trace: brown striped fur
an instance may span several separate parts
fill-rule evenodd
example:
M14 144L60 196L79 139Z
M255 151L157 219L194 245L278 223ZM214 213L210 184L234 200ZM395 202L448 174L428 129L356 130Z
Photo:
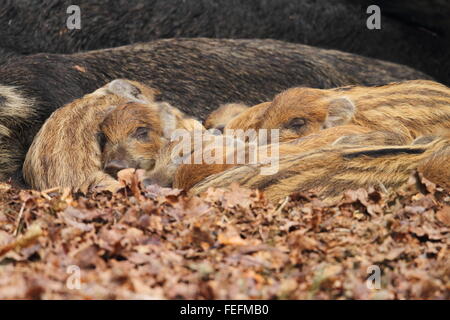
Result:
M174 145L172 144L162 149L155 166L157 169L151 171L147 173L150 183L164 184L164 186L172 186L179 189L183 189L187 190L207 177L216 173L221 172L233 167L237 166L237 164L226 164L225 158L229 155L224 153L224 159L222 164L182 164L175 167L171 158ZM367 128L351 125L326 129L319 133L315 134L287 143L283 143L279 145L279 153L281 157L294 154L298 154L336 143L341 144L340 139L347 136L355 144L371 145L384 145L392 141L396 140L396 135L389 132L385 133L381 132L374 134ZM262 150L260 154L263 156L258 161L264 161L272 155L271 150L271 146L262 146L260 148L269 150ZM245 149L246 153L246 158L248 158L248 149ZM344 144L349 144L345 140ZM235 154L237 150L233 150Z
M171 145L170 141L172 133L178 129L183 129L189 132L196 130L203 130L201 123L194 119L185 116L182 112L165 102L156 104L157 110L151 104L147 105L132 103L120 106L116 108L108 114L100 125L100 132L104 138L104 145L102 149L102 166L104 171L115 177L118 172L123 169L130 168L149 170L153 170L157 160L161 161L161 149L167 149L167 145ZM170 165L165 170L169 171Z
M216 129L222 131L229 122L250 108L247 105L239 103L231 103L222 105L217 109L211 112L205 120L204 125L206 129Z
M315 190L323 198L334 198L346 190L382 185L387 188L400 186L406 182L414 170L420 169L428 179L448 188L448 183L450 176L450 169L448 165L450 146L450 138L435 137L429 144L421 145L356 147L352 146L334 146L316 149L312 151L280 158L280 170L273 176L264 176L259 174L262 165L236 167L211 176L194 186L191 190L191 194L197 194L203 192L212 187L217 188L229 187L235 181L245 187L264 190L267 197L273 201L278 201L296 192Z
M182 113L166 104L154 101L155 95L160 92L133 81L123 80L115 80L103 87L55 111L45 123L35 138L27 154L23 169L25 181L33 188L39 190L59 187L86 192L93 187L103 187L110 190L114 190L121 186L114 178L103 171L104 165L104 151L109 157L113 153L115 144L126 139L129 143L127 151L136 149L136 152L144 153L150 158L157 153L164 135L170 126L177 126ZM145 126L150 128L148 134L151 139L151 147L131 141L129 136L137 126ZM116 128L117 132L108 130L112 125ZM120 117L127 114L132 115L126 119ZM123 112L130 109L136 112Z
M242 112L237 116L236 116L229 121L225 127L225 129L235 129L233 130L239 129L246 130L253 129L257 129L261 128L260 122L266 112L267 108L271 106L271 102L265 102L254 106Z
M281 128L280 136L281 142L307 135L318 131L322 129L350 123L371 128L378 131L394 131L412 140L422 135L432 134L450 128L450 89L444 85L432 81L420 80L414 80L389 84L384 86L368 87L352 86L333 89L294 88L280 93L262 112L259 106L252 115L252 108L234 119L234 123L245 123L246 127L272 129ZM233 126L230 122L229 127Z
M448 133L443 134L443 139L447 139L447 145L435 152L425 161L419 165L419 172L421 172L425 178L439 185L449 191L450 191L450 134ZM423 143L429 142L428 140Z

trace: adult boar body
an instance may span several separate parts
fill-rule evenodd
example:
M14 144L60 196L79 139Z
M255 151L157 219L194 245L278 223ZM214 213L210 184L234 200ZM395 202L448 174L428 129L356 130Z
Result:
M412 5L393 6L400 1L382 1L381 8L381 30L369 30L366 26L368 5L374 4L361 0L193 0L81 0L74 2L70 0L0 0L0 46L8 47L22 54L29 54L41 52L66 53L120 46L138 42L177 37L242 38L269 38L340 50L408 65L430 75L440 82L450 85L450 42L448 34L434 30L435 23L442 31L441 22L450 17L450 5L443 0L435 0L430 4L423 4L410 14ZM81 29L70 30L65 26L69 15L65 12L71 4L78 4L81 10ZM440 19L424 10L430 7L439 12ZM423 14L418 16L413 14L418 11Z
M0 67L0 135L0 161L14 162L14 166L19 167L34 136L42 124L54 110L97 89L113 79L122 78L139 81L162 92L161 100L167 101L187 114L202 119L221 104L240 101L249 105L271 100L276 93L294 86L326 88L355 84L372 85L407 79L429 78L423 74L407 67L350 54L272 40L168 39L116 48L69 55L41 54L11 59ZM10 174L3 164L0 168L0 178L4 179Z
M7 61L9 59L13 57L16 57L21 55L13 51L6 48L4 48L0 47L0 65Z
M411 27L416 29L421 29L430 33L435 37L443 37L450 38L450 2L446 0L429 0L425 1L421 0L377 0L376 4L381 8L383 15L389 19L394 19L406 23ZM348 0L366 7L376 3L372 0Z

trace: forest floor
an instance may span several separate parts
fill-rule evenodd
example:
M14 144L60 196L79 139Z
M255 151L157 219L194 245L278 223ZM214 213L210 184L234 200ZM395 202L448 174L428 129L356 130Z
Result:
M128 187L117 194L103 193L88 196L74 195L68 192L16 190L8 184L0 184L0 299L305 299L450 299L450 195L429 182L413 180L399 191L383 193L373 190L347 191L340 201L330 204L322 202L312 193L295 195L276 205L267 202L261 192L234 187L230 190L211 190L199 197L188 197L180 191L150 186L143 190L134 175L128 179Z

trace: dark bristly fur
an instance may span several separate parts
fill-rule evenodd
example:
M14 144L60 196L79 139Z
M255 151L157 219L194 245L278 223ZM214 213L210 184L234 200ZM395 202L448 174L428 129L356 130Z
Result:
M7 61L9 59L13 57L17 57L21 55L13 51L6 48L4 48L0 46L0 65Z
M423 149L401 148L387 148L386 146L386 148L378 150L372 150L362 151L351 153L346 154L345 153L344 158L348 159L352 159L357 158L362 156L366 156L374 158L378 157L382 157L388 155L414 154L420 154L425 152L427 150Z
M444 0L414 0L395 0L375 1L381 6L382 27L379 31L366 29L367 9L374 1L353 0L181 0L32 0L2 0L0 7L0 44L23 54L43 52L60 53L70 53L86 50L99 49L164 38L181 37L239 38L276 39L345 51L408 65L424 72L445 83L450 84L449 22L450 4ZM81 30L70 30L66 29L67 7L77 3L81 9Z

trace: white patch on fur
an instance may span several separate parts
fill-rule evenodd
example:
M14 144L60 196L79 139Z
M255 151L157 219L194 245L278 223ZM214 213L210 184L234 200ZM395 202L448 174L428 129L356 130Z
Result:
M169 104L164 102L162 103L158 103L159 113L162 129L163 127L163 134L166 139L170 139L173 132L177 129L178 121L175 110L178 111Z
M33 110L34 100L26 99L20 94L20 89L15 87L9 86L4 86L0 85L0 96L6 100L0 106L0 120L7 117L10 118L17 118L28 119L37 113Z
M202 131L206 130L202 124L202 123L197 120L193 118L183 118L182 121L181 127L189 131ZM219 130L216 131L220 132Z
M141 93L139 95L140 89L135 86L126 80L120 79L116 79L111 82L106 86L108 91L119 96L127 99L132 102L142 103L144 104L148 103L148 102Z
M103 117L105 118L112 112L117 108L117 106L111 105L106 108L105 109L103 112Z
M350 144L348 142L348 139L356 135L346 135L341 137L340 137L334 141L331 145L334 146Z
M336 99L331 100L329 105L327 117L322 127L324 129L338 126L343 125L350 122L356 112L356 107L350 99L346 97L341 97Z
M0 136L2 136L11 137L12 133L10 129L5 126L0 124Z

